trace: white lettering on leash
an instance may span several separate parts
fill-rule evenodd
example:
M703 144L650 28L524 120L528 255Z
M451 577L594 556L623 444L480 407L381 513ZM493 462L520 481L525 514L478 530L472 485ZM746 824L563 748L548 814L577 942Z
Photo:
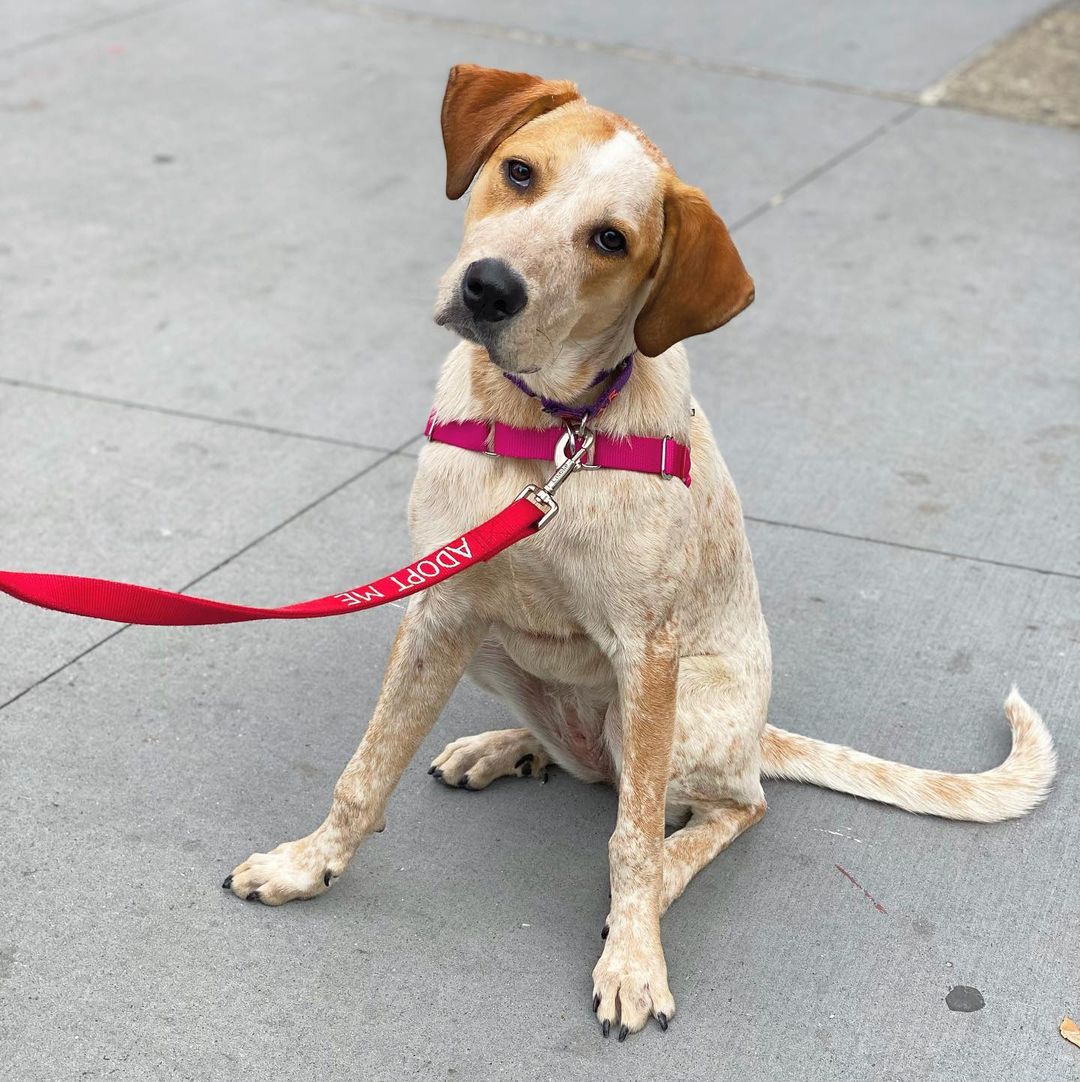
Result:
M369 587L363 592L356 590L333 595L345 605L349 607L354 607L365 603L376 598L380 599L384 598L384 594L375 587Z
M455 544L447 545L432 556L421 560L390 578L400 593L423 584L432 582L443 576L444 572L454 570L461 566L462 562L473 559L467 539L463 537Z

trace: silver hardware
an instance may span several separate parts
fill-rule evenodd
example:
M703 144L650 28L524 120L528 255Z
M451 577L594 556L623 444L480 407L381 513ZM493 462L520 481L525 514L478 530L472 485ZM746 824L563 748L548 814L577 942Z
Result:
M559 506L549 493L533 484L529 484L521 490L516 499L526 498L545 511L543 515L538 521L536 525L537 530L543 527L559 510Z
M485 442L490 444L493 448L495 441L495 422L489 422L487 437ZM491 457L500 457L495 450L487 450L486 446L482 453Z
M523 488L515 499L527 498L545 512L537 524L537 529L543 527L560 509L554 498L554 494L570 475L583 467L583 460L595 443L595 434L591 430L581 429L576 433L568 429L567 438L582 439L582 445L557 465L556 470L541 487L531 484Z
M660 469L660 476L666 480L672 478L672 474L666 472L667 452L668 445L673 438L669 435L663 436Z
M584 419L576 432L569 424L565 424L565 435L559 438L556 444L553 456L554 463L558 467L574 455L578 439L583 440L582 449L588 452L595 443L595 434L586 427ZM579 462L578 469L600 469L597 465L588 463L582 458Z

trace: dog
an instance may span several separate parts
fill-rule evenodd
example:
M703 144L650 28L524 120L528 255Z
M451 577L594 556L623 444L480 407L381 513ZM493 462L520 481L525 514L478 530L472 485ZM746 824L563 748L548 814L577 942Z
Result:
M592 438L661 440L660 470L647 477L622 469L581 470L571 482L559 516L524 544L412 598L392 647L378 702L361 744L335 786L330 813L314 833L243 861L223 884L239 896L271 905L322 894L344 872L364 836L383 828L387 800L463 673L506 704L519 726L462 737L448 745L428 770L443 784L479 791L499 777L541 777L551 763L586 781L612 783L618 790L617 821L609 843L611 897L602 953L592 973L592 1005L606 1037L615 1025L621 1040L653 1019L665 1030L675 1011L660 934L660 918L696 873L766 813L762 777L800 780L924 814L989 822L1023 815L1046 796L1056 768L1052 740L1039 715L1013 690L1005 704L1013 745L1004 763L982 774L948 774L890 762L769 726L772 655L739 499L701 406L692 398L684 339L718 328L751 304L755 289L725 226L701 191L679 180L666 158L631 121L585 102L572 83L460 64L450 72L442 108L448 198L458 199L472 186L461 250L439 283L435 319L462 338L444 362L432 418L561 431L556 403L583 419L569 428L564 457ZM551 464L466 450L432 439L421 452L409 506L413 552L427 552L499 510L523 486L541 484ZM692 485L667 470L668 440L691 449Z

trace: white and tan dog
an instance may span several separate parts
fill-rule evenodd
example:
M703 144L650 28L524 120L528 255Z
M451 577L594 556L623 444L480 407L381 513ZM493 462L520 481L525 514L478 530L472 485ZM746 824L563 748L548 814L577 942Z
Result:
M442 280L435 319L466 338L445 361L434 408L442 420L479 419L538 429L558 423L508 379L507 371L550 399L582 404L604 391L595 378L633 352L633 377L593 427L613 435L672 436L693 448L693 485L614 469L580 473L567 486L561 514L537 536L489 562L413 598L393 646L374 718L336 786L328 817L311 835L243 861L225 882L239 896L273 905L322 893L344 872L363 838L382 827L387 799L463 673L504 700L521 727L467 736L448 745L431 769L444 784L479 790L500 776L539 776L553 762L582 779L617 785L619 816L609 844L611 899L603 953L593 972L593 1003L605 1034L618 1023L620 1039L655 1017L664 1029L675 1011L660 936L660 917L696 873L766 812L762 776L802 780L926 814L990 822L1024 814L1046 795L1055 769L1051 739L1041 719L1014 690L1004 705L1014 742L1006 762L985 774L959 775L911 768L767 726L771 653L738 497L701 408L692 400L683 338L719 327L751 303L754 288L724 225L700 191L678 180L664 156L628 120L584 102L572 84L462 64L451 71L442 112L449 197L458 199L475 180L461 252ZM497 512L527 483L542 483L552 467L429 443L422 452L410 503L414 553L426 552ZM665 820L681 826L665 838Z

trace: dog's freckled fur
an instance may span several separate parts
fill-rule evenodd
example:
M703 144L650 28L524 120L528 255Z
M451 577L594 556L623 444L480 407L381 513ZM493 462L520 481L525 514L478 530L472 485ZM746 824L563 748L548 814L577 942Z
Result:
M714 329L751 302L754 288L721 220L631 122L583 102L572 85L462 64L452 71L442 112L449 195L456 198L474 181L461 251L440 282L437 318L469 337L450 352L437 385L434 411L443 420L478 419L534 428L558 424L504 377L503 370L522 372L533 390L563 401L586 401L593 378L634 350L634 376L594 425L610 435L670 435L692 446L693 484L615 470L580 473L560 493L561 513L534 538L412 599L394 644L373 719L336 786L328 819L309 836L251 857L232 872L231 890L273 904L320 894L344 871L362 839L382 826L389 795L463 673L505 702L518 727L456 739L430 766L441 782L478 789L503 776L540 777L551 762L585 780L615 783L619 793L617 822L609 844L611 901L603 952L592 974L600 1023L638 1030L654 1015L664 1027L675 1011L660 936L660 917L700 869L765 814L762 776L802 780L926 814L988 822L1022 815L1046 796L1055 768L1051 739L1039 716L1014 690L1005 705L1014 745L1004 764L979 775L954 775L893 763L766 725L771 679L770 647L738 496L701 407L692 398L683 338ZM551 465L486 456L431 442L421 454L409 510L414 552L427 552L502 509L526 483L542 484ZM511 318L479 326L459 303L464 271L475 259L503 259L527 283L527 306ZM628 254L606 257L590 243L597 228L618 227L629 240ZM524 160L534 169L535 187L515 190L504 173L509 158ZM682 826L664 840L665 820Z

